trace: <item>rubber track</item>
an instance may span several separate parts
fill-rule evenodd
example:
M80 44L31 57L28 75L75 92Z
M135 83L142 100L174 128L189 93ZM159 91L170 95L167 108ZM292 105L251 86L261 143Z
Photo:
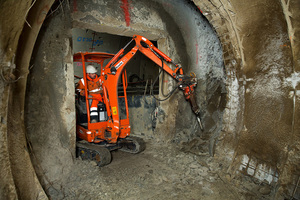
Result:
M78 149L78 151L79 151L83 150L87 152L89 152L89 157L92 157L93 153L94 153L100 156L100 161L96 160L95 156L94 158L93 156L92 160L96 161L98 166L104 166L110 163L111 161L111 154L109 150L104 147L99 146L94 144L88 143L78 143L78 141L76 145Z
M134 150L126 148L127 147L124 147L120 149L118 149L124 152L135 154L139 153L145 150L146 146L146 145L145 141L141 138L131 136L124 139L130 142L131 140L136 146L136 148Z

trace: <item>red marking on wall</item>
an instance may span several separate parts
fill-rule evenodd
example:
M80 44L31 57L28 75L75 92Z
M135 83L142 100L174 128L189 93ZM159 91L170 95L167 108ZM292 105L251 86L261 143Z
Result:
M173 4L167 2L163 2L163 5L166 7L173 8Z
M198 7L198 8L202 14L203 14L203 13L199 6Z
M77 0L73 0L73 12L77 12L78 11L77 6Z
M126 23L127 28L130 24L130 20L129 5L128 0L122 0L122 4L121 7L123 10Z
M36 20L37 24L42 24L44 21L50 8L47 4L46 6L45 6L40 10L38 14L37 21Z

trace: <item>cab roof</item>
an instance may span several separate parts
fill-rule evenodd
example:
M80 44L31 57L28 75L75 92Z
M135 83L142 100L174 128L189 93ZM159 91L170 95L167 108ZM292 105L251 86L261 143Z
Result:
M114 55L114 54L107 53L101 52L78 52L73 55L73 62L82 62L82 57L84 57L84 61L87 62L103 63L104 60L109 59L115 56Z

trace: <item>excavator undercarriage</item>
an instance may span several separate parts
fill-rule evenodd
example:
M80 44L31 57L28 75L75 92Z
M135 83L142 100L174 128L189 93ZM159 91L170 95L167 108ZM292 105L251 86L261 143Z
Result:
M110 151L117 150L123 151L129 153L136 154L141 152L145 150L146 146L145 142L143 139L136 137L131 136L124 139L119 139L117 143L115 144L111 144L104 142L96 144L94 143L90 143L86 141L82 140L77 142L76 146L76 154L78 158L79 156L84 160L92 160L96 162L99 167L104 166L110 163L111 161L111 155Z

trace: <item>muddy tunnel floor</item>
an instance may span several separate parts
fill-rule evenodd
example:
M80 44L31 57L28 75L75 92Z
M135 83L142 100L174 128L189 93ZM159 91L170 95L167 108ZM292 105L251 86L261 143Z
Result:
M147 147L145 151L139 154L134 155L119 151L112 151L113 160L110 165L99 168L94 161L82 160L78 158L72 163L72 172L63 174L59 181L51 183L44 187L50 199L86 199L121 199L193 199L271 199L271 190L266 186L255 183L246 177L237 180L221 172L222 165L214 162L213 158L206 155L195 155L187 148L182 148L177 145L171 144L168 146L151 141L147 141Z

